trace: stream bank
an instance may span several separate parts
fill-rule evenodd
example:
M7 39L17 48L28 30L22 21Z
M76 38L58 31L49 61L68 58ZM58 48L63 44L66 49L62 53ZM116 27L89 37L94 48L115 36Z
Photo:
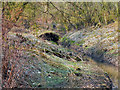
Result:
M116 88L117 86L118 88L118 47L118 22L115 22L108 25L104 26L103 26L100 28L95 29L91 27L86 28L82 29L81 30L76 32L72 32L65 34L61 40L61 44L62 46L70 49L76 53L76 54L81 55L82 55L83 59L84 59L88 61L90 60L87 58L91 58L90 61L102 69L103 69L103 71L107 72L112 80Z

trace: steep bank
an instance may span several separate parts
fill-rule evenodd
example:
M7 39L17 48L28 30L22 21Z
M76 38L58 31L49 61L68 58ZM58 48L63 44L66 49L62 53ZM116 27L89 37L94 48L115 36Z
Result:
M118 42L118 22L116 22L111 24L101 27L103 28L101 28L95 29L90 27L90 28L83 29L77 32L72 32L66 35L62 38L63 45L65 45L65 42L69 47L69 45L74 47L74 45L78 46L78 47L80 50L80 52L82 47L84 49L84 53L85 53L93 58L102 62L106 62L112 64L116 66L118 66L118 45L119 47ZM71 43L72 42L74 43Z
M82 54L82 57L86 56L86 55L90 57L94 60L97 65L105 71L108 72L111 77L112 77L116 84L118 84L118 53L118 47L119 49L118 40L118 22L116 22L96 29L91 27L83 29L79 31L75 32L71 32L67 34L61 39L61 43L63 46L73 50L74 51L78 54Z
M16 62L15 65L16 69L13 71L15 72L14 77L12 80L16 82L13 87L28 87L47 88L58 88L62 87L71 88L111 88L113 84L107 73L106 73L101 69L95 65L85 60L82 60L81 57L74 53L74 52L52 43L45 40L40 39L35 37L34 35L22 33L21 35L10 32L12 33L9 33L8 41L9 43L9 49L10 49L9 53L15 53L21 52L20 53L15 59L13 56L9 62L9 66L10 66ZM6 72L11 72L12 69L10 69ZM7 84L4 81L3 85L4 84L3 86ZM13 82L10 83L13 85Z

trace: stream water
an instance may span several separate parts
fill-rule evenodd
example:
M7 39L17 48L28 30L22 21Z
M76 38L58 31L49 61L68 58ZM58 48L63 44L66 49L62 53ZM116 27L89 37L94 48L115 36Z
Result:
M101 62L97 60L95 60L90 57L92 59L90 61L94 64L95 64L99 67L105 72L109 75L113 83L113 88L117 88L118 86L118 67L115 66L110 64Z
M113 65L108 63L102 62L99 60L92 58L92 56L90 56L86 55L87 54L84 52L84 48L83 50L82 46L80 50L73 48L69 48L75 52L78 52L75 54L82 54L80 55L85 54L89 61L90 61L90 63L94 64L101 68L102 70L108 74L111 79L113 83L113 88L119 87L118 86L118 67L117 67ZM83 52L81 52L82 50Z

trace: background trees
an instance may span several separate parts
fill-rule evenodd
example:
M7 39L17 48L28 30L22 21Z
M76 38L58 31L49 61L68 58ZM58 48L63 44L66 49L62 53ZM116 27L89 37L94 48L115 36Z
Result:
M60 24L58 25L62 26L59 28L63 30L63 31L78 30L84 27L91 26L100 26L106 24L108 24L117 20L117 18L118 8L117 3L105 2L95 2L97 3L89 2L66 2L62 3L48 2L36 2L32 3L24 2L16 3L18 2L6 2L8 3L3 3L3 16L4 20L7 20L13 23L17 24L17 23L25 26L25 28L29 29L36 29L40 30L41 28L44 29L51 29L53 28L53 24L56 25Z

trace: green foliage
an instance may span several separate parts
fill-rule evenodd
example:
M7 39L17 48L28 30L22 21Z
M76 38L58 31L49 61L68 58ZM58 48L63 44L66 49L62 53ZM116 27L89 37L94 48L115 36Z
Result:
M62 38L60 39L62 40L60 40L62 44L64 47L68 47L74 43L76 42L74 41L69 38L65 36Z
M78 46L82 45L82 44L86 41L82 40L77 43L74 43Z

